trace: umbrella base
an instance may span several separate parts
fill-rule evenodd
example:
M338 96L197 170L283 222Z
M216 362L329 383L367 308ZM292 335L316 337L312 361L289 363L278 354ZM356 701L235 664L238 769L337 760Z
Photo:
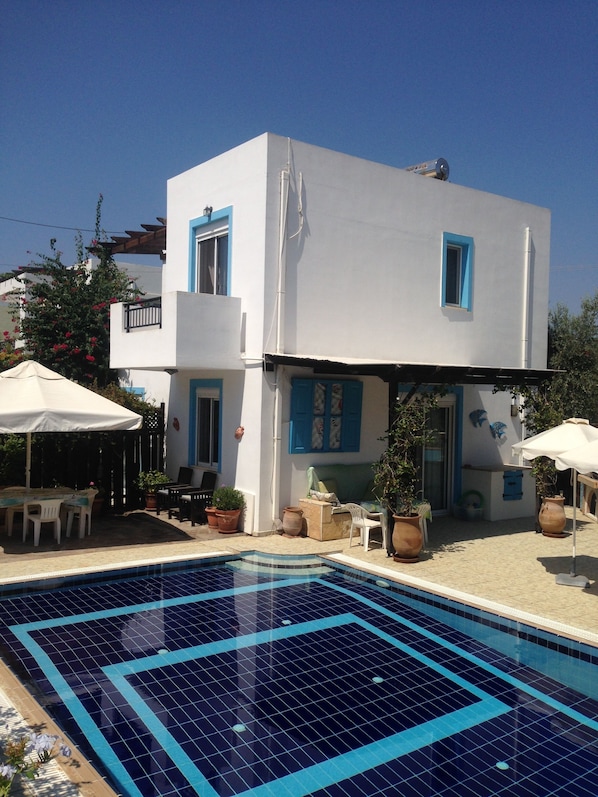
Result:
M557 585L573 586L581 588L585 588L589 586L590 583L588 578L582 575L574 575L563 573L557 575L555 580Z

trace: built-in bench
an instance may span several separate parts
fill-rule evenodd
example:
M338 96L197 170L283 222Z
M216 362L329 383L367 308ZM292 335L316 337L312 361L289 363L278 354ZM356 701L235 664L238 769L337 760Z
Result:
M371 463L352 463L350 464L324 464L310 467L307 471L307 495L299 501L306 523L308 536L323 541L348 537L351 525L351 514L337 504L352 502L361 504L374 511L379 511L380 507L373 493L373 472Z

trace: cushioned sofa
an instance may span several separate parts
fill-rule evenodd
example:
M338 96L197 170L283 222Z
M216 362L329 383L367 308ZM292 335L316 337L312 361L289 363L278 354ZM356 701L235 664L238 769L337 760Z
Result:
M308 536L320 540L337 539L350 536L351 514L338 505L348 502L360 503L372 511L379 511L380 507L373 493L373 472L371 463L352 463L350 464L324 464L310 467L307 471L307 495L299 501L306 523Z
M307 497L313 497L312 492L318 492L322 494L333 494L339 502L344 503L349 501L358 503L376 501L373 491L373 472L371 463L352 463L350 464L329 464L313 466L307 469Z

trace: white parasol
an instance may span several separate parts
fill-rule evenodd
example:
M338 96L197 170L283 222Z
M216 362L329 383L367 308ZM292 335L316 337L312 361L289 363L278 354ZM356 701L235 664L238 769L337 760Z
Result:
M588 579L584 576L577 576L575 570L576 548L576 511L577 471L573 465L558 465L565 453L598 440L598 428L591 425L587 419L571 418L564 421L557 426L530 437L512 446L513 452L531 460L538 456L545 456L555 460L556 467L562 470L573 466L573 528L572 532L573 544L573 552L570 574L557 574L556 579L556 584L584 587L589 585Z
M38 432L76 432L126 430L139 429L143 423L141 416L93 392L34 361L28 360L0 374L0 433L25 433L27 437L26 488L30 487L31 447L31 434Z

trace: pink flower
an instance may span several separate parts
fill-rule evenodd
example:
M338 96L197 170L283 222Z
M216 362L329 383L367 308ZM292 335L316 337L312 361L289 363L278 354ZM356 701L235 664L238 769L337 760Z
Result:
M72 333L70 332L66 332L65 336L67 339L71 337L72 335Z
M95 361L95 357L93 355L87 354L86 356L86 360L90 361L88 362L93 362Z

